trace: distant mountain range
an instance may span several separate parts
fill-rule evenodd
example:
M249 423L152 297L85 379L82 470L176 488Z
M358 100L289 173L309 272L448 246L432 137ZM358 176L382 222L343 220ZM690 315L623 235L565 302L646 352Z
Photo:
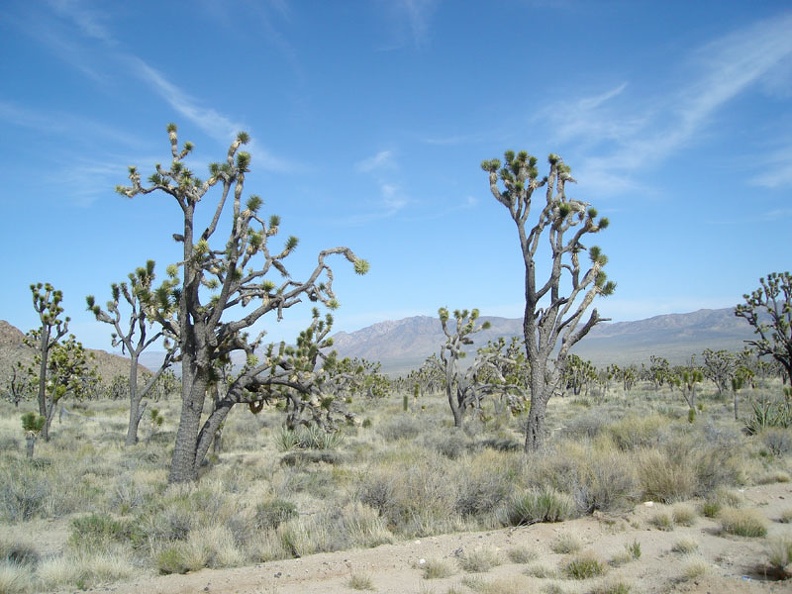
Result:
M723 349L735 351L743 349L746 341L754 336L752 327L743 319L735 316L732 308L713 310L700 310L692 313L663 315L640 321L599 324L571 351L596 365L640 363L649 361L651 355L663 356L673 363L681 363L708 348L715 350ZM420 366L426 358L438 352L445 340L438 317L417 316L395 321L381 322L351 333L341 332L334 335L334 348L343 356L357 357L381 362L383 370L391 374L399 374ZM475 342L472 351L497 337L522 336L522 320L493 317L481 317L479 321L490 321L491 328L474 335Z
M659 355L674 363L681 363L706 349L739 351L745 347L745 341L754 337L753 329L744 319L735 317L732 308L712 310L700 310L692 313L662 315L639 321L599 324L571 351L598 366L616 363L621 365L648 362L651 355ZM385 373L398 375L419 367L431 354L438 353L445 340L438 317L417 316L395 321L384 321L350 333L340 331L334 335L334 347L342 357L356 357L380 362ZM32 350L22 344L23 333L0 319L0 376L6 377L15 360L32 360ZM475 335L471 352L497 337L522 336L522 320L497 317L481 317L480 321L489 321L492 327ZM94 350L103 376L109 379L118 374L129 373L124 357ZM140 363L150 368L157 368L164 353L144 352Z

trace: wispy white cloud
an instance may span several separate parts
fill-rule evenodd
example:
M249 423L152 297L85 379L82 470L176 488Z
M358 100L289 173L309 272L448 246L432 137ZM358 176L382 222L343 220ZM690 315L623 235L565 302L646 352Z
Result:
M198 101L176 85L172 83L160 72L137 57L130 56L126 59L131 65L134 73L173 108L177 112L213 139L221 143L227 143L232 141L241 130L246 130L245 126L212 108L199 105ZM254 140L246 147L255 156L256 164L269 171L287 171L295 169L295 165L284 159L277 157Z
M108 24L110 20L108 11L101 11L93 9L85 2L81 0L49 0L49 4L57 14L72 21L77 25L84 35L96 39L114 46L116 42Z
M431 37L430 32L431 20L441 0L381 0L379 4L386 8L388 21L393 26L392 33L394 40L391 45L382 49L397 49L409 44L416 48L420 48L426 45Z
M370 157L364 159L358 162L355 166L356 170L360 172L371 172L376 170L393 169L396 167L394 153L389 150L383 150Z
M623 82L602 92L562 104L557 104L542 113L542 117L550 121L556 142L574 143L589 154L596 153L596 157L585 158L576 169L587 185L596 185L599 190L613 193L636 188L632 175L643 168L656 165L691 143L705 130L719 110L737 96L750 90L762 92L767 88L765 82L779 76L792 77L788 64L792 56L792 12L784 15L755 23L706 44L692 53L686 68L689 81L678 85L663 96L642 103L638 95L643 89ZM764 177L772 183L787 183L789 161L782 157L778 173ZM619 172L603 176L602 171Z

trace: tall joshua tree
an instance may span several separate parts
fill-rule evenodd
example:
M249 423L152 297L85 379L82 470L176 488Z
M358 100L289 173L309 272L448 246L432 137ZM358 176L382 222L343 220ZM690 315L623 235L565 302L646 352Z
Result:
M298 240L290 236L277 252L269 245L281 226L277 215L265 220L259 213L263 200L253 194L243 202L244 183L251 161L250 154L239 149L248 142L248 135L242 131L230 145L224 162L210 164L208 180L201 180L184 164L193 147L190 142L179 147L176 125L170 124L167 129L171 147L171 162L168 168L158 165L144 186L135 166L129 169L130 186L116 188L119 193L131 198L141 194L162 193L174 199L183 214L182 231L173 237L183 244L183 260L167 269L169 277L175 280L181 267L181 287L172 293L179 306L173 331L178 340L182 367L182 407L169 476L170 483L194 481L216 432L234 405L244 403L257 410L277 394L298 393L305 405L327 406L327 400L316 396L321 387L314 372L319 345L326 346L326 326L316 314L311 328L302 335L302 344L295 350L270 348L264 353L257 352L265 333L252 340L246 332L269 313L281 318L284 311L305 299L333 308L338 305L333 289L333 273L327 260L334 255L342 256L353 264L356 273L365 274L369 263L357 257L348 247L336 247L320 251L316 266L304 281L290 278L283 261L297 248ZM205 401L216 379L216 370L234 351L244 354L246 363L203 419ZM205 195L214 188L219 189L219 199L204 231L196 229L196 209L209 203ZM229 223L228 234L212 247L211 243L222 218ZM221 218L228 202L231 212ZM269 279L272 273L279 273L281 278Z
M138 428L146 407L145 399L161 375L172 363L178 346L172 342L173 336L169 330L174 324L173 318L175 303L171 298L175 280L167 279L160 288L153 288L155 277L155 263L149 259L145 267L140 267L128 275L129 282L111 284L112 299L107 302L105 310L96 303L93 295L86 296L87 307L99 321L113 326L112 343L113 347L121 346L123 352L130 356L130 371L127 385L130 404L130 413L125 445L129 446L138 443ZM160 367L139 388L139 360L143 351L162 338L166 353ZM122 320L123 301L127 303L128 319ZM159 330L149 333L150 324L157 322Z
M575 181L570 174L570 169L557 154L549 155L550 174L542 178L538 177L537 159L526 152L506 151L504 165L497 159L482 162L481 167L488 174L491 192L497 201L506 207L517 227L525 269L525 307L523 325L526 353L530 367L531 404L526 428L525 451L538 449L542 444L547 403L558 386L570 348L579 341L598 323L605 321L594 308L584 322L583 317L596 297L610 295L615 289L615 283L608 281L604 269L607 259L597 246L586 247L583 242L585 235L595 234L607 227L609 219L597 217L597 211L586 204L566 196L566 184ZM549 271L545 279L537 279L537 256L543 236L549 247ZM529 222L534 192L543 187L545 191L544 201L537 205L538 215L534 222ZM588 251L590 265L581 263L581 253Z

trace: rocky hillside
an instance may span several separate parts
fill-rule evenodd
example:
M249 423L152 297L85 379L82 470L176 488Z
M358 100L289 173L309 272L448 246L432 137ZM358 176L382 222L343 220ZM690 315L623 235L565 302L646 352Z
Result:
M33 361L34 350L26 346L23 341L24 333L6 321L0 319L0 392L5 390L7 381L10 376L12 368L20 361L27 364ZM95 356L95 363L103 380L108 383L117 375L129 375L129 364L126 358L100 350L88 350Z

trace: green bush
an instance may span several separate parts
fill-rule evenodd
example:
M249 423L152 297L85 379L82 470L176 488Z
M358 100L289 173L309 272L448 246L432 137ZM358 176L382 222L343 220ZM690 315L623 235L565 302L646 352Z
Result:
M143 530L130 521L116 519L107 514L98 514L94 513L87 516L79 517L72 520L71 527L70 544L75 547L89 549L104 548L109 542L125 542L134 545L139 544L143 539Z
M254 521L257 529L274 529L284 522L299 515L295 504L285 500L276 498L271 500L257 503Z
M533 490L511 497L504 507L500 510L499 517L503 525L510 526L528 525L543 522L559 522L575 517L575 504L571 496L551 488L545 488L541 490Z

